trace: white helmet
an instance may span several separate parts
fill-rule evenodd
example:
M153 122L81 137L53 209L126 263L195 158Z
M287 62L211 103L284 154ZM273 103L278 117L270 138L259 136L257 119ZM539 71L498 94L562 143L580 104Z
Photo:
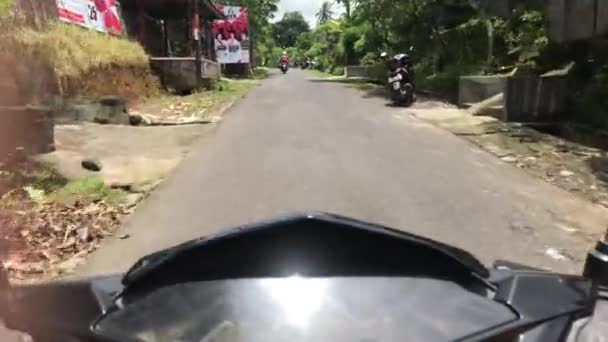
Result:
M288 53L285 51L281 52L285 55Z

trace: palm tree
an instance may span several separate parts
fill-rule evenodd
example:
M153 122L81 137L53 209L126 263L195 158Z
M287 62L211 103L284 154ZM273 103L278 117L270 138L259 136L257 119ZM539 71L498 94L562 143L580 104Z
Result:
M328 1L324 1L320 9L317 13L316 16L318 24L319 25L321 25L331 20L334 14L332 8L332 3Z
M351 15L351 11L353 3L353 0L336 0L337 3L343 5L345 10L345 16L347 20L350 20Z

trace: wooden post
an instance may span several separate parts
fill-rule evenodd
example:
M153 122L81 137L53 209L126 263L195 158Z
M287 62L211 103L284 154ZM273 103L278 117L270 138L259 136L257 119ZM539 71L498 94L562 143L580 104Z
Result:
M146 23L145 18L145 14L141 4L138 0L137 5L137 12L136 16L137 26L137 38L140 43L142 46L146 51L148 50L146 44L146 29L145 25Z
M196 83L199 88L202 83L202 56L200 34L200 0L193 0L192 22L192 26L193 42L195 53L195 60L196 66L195 66L197 82Z
M163 31L164 51L164 55L168 57L172 57L172 52L170 47L169 34L167 19L163 19L162 22Z

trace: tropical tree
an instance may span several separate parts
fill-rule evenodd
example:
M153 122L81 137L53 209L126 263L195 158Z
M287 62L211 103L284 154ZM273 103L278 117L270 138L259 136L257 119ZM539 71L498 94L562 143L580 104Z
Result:
M333 12L332 3L328 1L324 1L316 15L318 25L322 25L326 23L331 20L332 20L334 14Z
M348 20L352 19L351 18L352 7L354 6L355 2L355 0L336 0L337 3L342 5L344 7L345 13L345 18Z
M283 48L294 46L299 36L304 33L310 31L310 28L308 23L303 16L301 12L295 11L297 12L288 12L284 14L284 17L273 25L273 33L276 43Z

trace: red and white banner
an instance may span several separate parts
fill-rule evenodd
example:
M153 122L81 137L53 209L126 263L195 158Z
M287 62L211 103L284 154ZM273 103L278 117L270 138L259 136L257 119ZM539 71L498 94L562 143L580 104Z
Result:
M118 1L114 0L57 0L58 15L60 20L66 22L80 25L90 29L115 34L122 34L123 26L118 14Z
M226 20L215 20L213 27L215 42L216 55L219 63L224 64L243 64L250 63L250 42L248 28L248 11L246 7L218 5L215 6L226 16Z

